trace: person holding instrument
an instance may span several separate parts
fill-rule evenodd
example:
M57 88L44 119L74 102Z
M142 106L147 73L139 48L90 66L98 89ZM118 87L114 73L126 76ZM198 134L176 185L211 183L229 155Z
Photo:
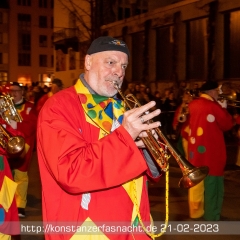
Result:
M18 211L15 197L15 193L17 188L17 183L14 182L11 170L9 164L9 158L13 156L13 152L17 155L22 153L17 151L13 151L12 152L12 148L16 150L12 143L9 143L10 139L16 139L23 136L23 134L17 130L13 129L5 120L7 119L0 118L0 123L1 127L0 132L1 132L0 137L0 217L1 221L0 228L0 239L5 240L11 240L13 235L20 235L20 224L18 215ZM5 135L9 135L9 140ZM2 112L2 116L5 114Z
M122 232L106 231L101 225L117 227L121 226L130 227L139 227L141 222L148 226L151 222L150 211L147 189L147 179L158 180L161 175L148 153L141 150L144 146L143 142L138 138L146 136L145 131L159 127L161 122L147 122L160 114L161 110L157 109L145 115L143 114L155 106L156 102L152 101L140 107L125 111L122 101L116 98L117 92L116 85L120 88L123 82L126 68L128 64L129 50L124 42L105 35L94 40L88 50L85 59L85 73L81 74L75 85L57 93L47 100L39 115L37 131L37 144L39 165L42 184L43 224L50 222L61 223L72 222L74 227L93 226L100 227L98 232L78 233L76 227L72 232L67 234L63 232L58 234L45 233L46 239L101 239L150 239L144 231L136 233L129 231Z
M9 92L13 100L14 106L23 120L21 122L17 122L12 120L10 124L12 128L16 129L24 134L25 141L27 146L24 150L24 157L20 157L11 161L10 162L10 166L13 172L14 180L18 185L16 192L16 198L19 215L19 217L25 217L25 210L27 203L27 196L29 179L28 176L28 172L32 157L34 147L36 139L36 134L37 116L35 112L33 103L25 100L24 95L24 90L22 86L17 82L12 82L9 88Z
M220 220L220 217L224 193L224 169L226 162L226 149L223 132L232 128L233 124L233 119L226 109L226 100L222 102L218 101L220 90L217 82L208 81L202 85L201 89L200 97L194 100L189 103L189 123L188 160L196 166L205 165L209 167L209 175L199 184L189 190L189 202L190 218L198 218L202 217L208 221L213 221Z

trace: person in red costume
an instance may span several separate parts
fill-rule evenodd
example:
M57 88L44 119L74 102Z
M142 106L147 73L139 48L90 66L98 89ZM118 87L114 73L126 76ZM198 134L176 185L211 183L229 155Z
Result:
M51 87L51 91L50 91L42 96L38 101L36 104L36 111L38 115L40 111L43 106L48 99L49 98L54 94L58 92L63 89L63 84L61 80L56 78L54 79L53 79Z
M141 116L156 104L154 100L140 107L125 112L122 101L116 98L117 92L116 85L121 86L123 82L126 68L128 64L129 52L126 44L122 41L105 35L94 40L88 50L85 59L85 73L81 74L75 85L59 92L48 99L39 114L37 132L37 142L38 156L42 186L42 198L43 220L46 227L53 223L64 228L70 221L72 225L71 232L61 231L61 233L45 232L45 239L119 239L151 239L144 231L138 232L130 231L134 228L141 228L140 222L148 226L151 221L147 187L147 179L158 180L160 173L138 137L145 136L145 131L158 127L160 122L146 122L160 114L161 110L157 109L147 115ZM91 226L87 232L87 226ZM96 233L92 227L96 227Z
M6 146L5 148L4 143L8 139L2 136L1 135L1 140L0 149L0 239L11 240L11 235L19 235L20 231L20 227L17 207L15 197L15 193L17 185L13 180L12 173L7 159L11 156L9 154L6 150ZM0 123L3 128L12 136L23 136L21 133L14 129L9 125L0 117Z
M14 177L14 181L18 184L16 193L16 197L17 205L20 217L25 217L25 209L27 201L28 177L28 171L36 139L36 134L37 116L33 108L33 103L26 101L23 97L24 91L21 85L17 82L12 82L9 88L9 92L13 99L13 102L15 107L22 118L22 122L11 121L11 126L19 131L24 134L25 141L28 147L25 150L25 156L17 160L11 161L11 167L13 170Z
M195 167L204 166L209 166L209 175L200 183L192 188L189 189L189 198L190 218L198 218L202 217L208 221L216 221L220 219L224 193L224 170L226 162L226 149L223 132L232 128L233 124L233 118L228 112L226 108L227 107L226 100L222 102L218 101L218 97L221 89L219 87L217 82L212 81L208 81L202 85L201 90L200 97L194 100L189 103L189 127L188 150L188 159Z

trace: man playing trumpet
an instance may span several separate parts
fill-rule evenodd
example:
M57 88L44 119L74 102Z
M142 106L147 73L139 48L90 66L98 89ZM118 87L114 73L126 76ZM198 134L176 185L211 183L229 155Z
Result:
M147 190L147 177L157 180L160 174L152 161L149 166L146 161L151 161L150 157L138 149L145 146L137 138L144 136L144 131L159 127L160 122L147 122L160 114L159 108L146 115L142 115L156 105L153 101L142 106L125 112L122 101L116 98L117 91L116 86L121 87L128 63L129 51L124 42L110 37L100 37L92 42L85 58L85 73L80 75L79 79L75 85L54 95L45 103L39 116L37 135L38 155L42 185L43 222L74 222L75 226L80 228L87 225L98 226L102 224L115 226L124 225L129 227L134 226L139 226L139 220L150 224L150 211ZM150 239L145 233L121 232L107 232L102 229L97 233L86 233L79 236L76 229L69 234L63 233L56 235L46 234L46 239L82 239L83 235L87 239Z

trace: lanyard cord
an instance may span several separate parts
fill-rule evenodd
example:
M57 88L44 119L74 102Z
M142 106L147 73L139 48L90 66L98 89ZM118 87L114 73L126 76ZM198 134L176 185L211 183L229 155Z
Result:
M165 176L165 205L166 211L164 228L161 228L161 232L157 234L155 234L151 232L148 231L143 222L141 216L137 199L137 193L136 184L135 180L133 180L134 184L134 204L137 210L137 215L139 219L139 222L145 233L153 239L154 239L163 235L166 231L168 225L169 215L169 164L167 164ZM134 236L133 237L135 240ZM153 221L152 222L153 224Z

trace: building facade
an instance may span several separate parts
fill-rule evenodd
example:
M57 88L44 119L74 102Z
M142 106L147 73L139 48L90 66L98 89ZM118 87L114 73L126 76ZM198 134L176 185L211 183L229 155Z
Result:
M0 9L2 16L2 24L0 21L0 37L2 34L2 42L0 42L0 49L2 56L2 61L0 64L1 77L0 81L17 81L21 83L30 85L33 82L39 82L43 84L47 83L50 81L53 74L53 46L52 42L53 26L53 1L39 0L34 1L32 0L7 0L5 8Z
M108 35L125 40L130 48L131 56L126 75L127 82L144 82L151 86L152 90L159 90L162 92L164 88L172 86L178 87L182 81L186 81L191 89L194 83L201 83L209 79L224 82L231 82L234 84L238 84L240 77L240 70L239 65L240 59L240 37L239 33L240 23L240 1L236 0L166 0L160 1L156 0L142 1L132 0L103 1L103 3L108 4L108 9L112 10L113 16L105 21L101 28L101 35ZM67 65L65 71L59 71L54 73L63 77L67 84L71 85L73 81L83 69L84 51L81 55L81 46L86 45L86 40L79 34L78 43L78 47L75 53L79 63L76 68L74 74ZM66 49L64 56L70 63L70 55ZM87 2L83 0L77 2L82 6L80 2ZM70 44L67 48L71 48Z

